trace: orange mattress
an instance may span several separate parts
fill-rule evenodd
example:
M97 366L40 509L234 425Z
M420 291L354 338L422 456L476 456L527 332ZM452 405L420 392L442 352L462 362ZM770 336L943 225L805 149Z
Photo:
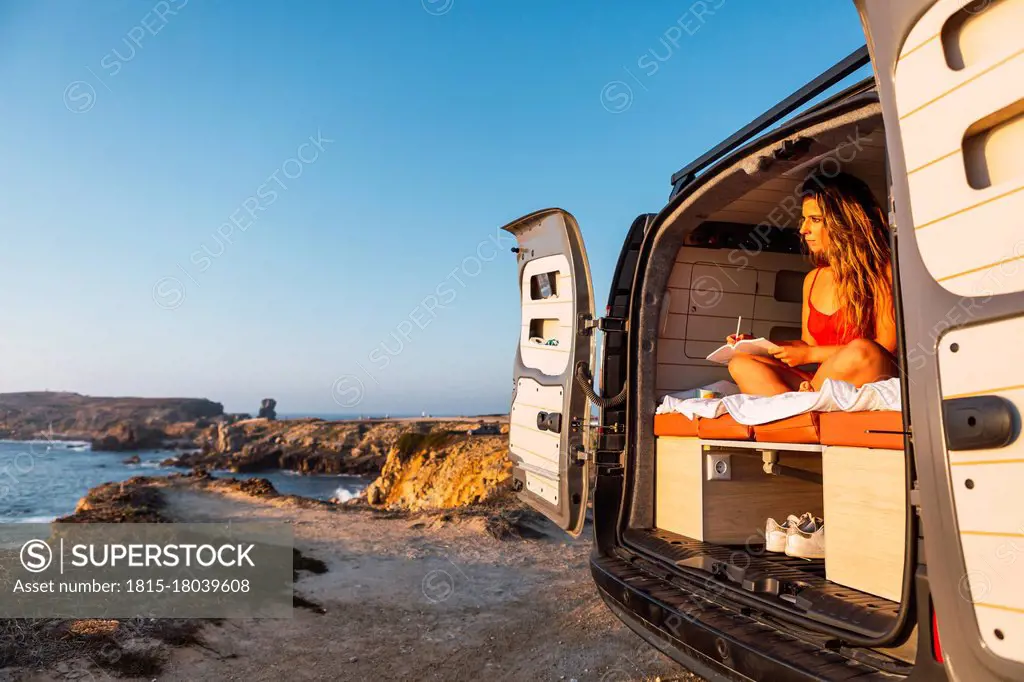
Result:
M868 411L859 412L804 413L793 417L752 427L739 424L728 414L712 419L699 418L692 420L681 414L673 413L655 415L654 426L655 435L667 437L698 437L708 440L752 440L777 443L801 443L903 450L903 429L902 414L897 411Z
M763 442L786 443L798 443L815 444L819 443L821 413L811 412L793 416L785 419L754 426L755 440Z
M712 419L697 418L697 434L701 439L712 440L753 440L753 427L740 424L729 414L725 414Z
M843 412L823 413L820 420L821 432L820 442L825 445L840 445L858 447L903 450L904 446L904 428L901 411L868 411L866 412ZM881 431L886 433L873 433Z
M656 414L654 421L654 431L656 436L677 437L697 437L697 424L696 420L692 420L679 413L666 413L664 414Z

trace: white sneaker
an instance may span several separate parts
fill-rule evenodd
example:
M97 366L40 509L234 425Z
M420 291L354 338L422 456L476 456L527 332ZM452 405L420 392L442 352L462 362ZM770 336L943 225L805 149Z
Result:
M801 523L792 525L788 528L785 546L785 553L789 556L810 559L825 559L825 540L823 520L806 513L801 519Z
M765 548L767 552L771 552L780 553L785 552L786 548L788 529L792 527L796 527L812 518L809 513L805 513L801 518L791 514L784 523L780 524L772 518L768 518L766 523L765 538Z

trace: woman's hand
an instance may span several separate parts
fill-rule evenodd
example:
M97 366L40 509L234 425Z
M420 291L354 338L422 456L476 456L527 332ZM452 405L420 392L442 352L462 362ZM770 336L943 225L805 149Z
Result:
M729 335L726 340L728 345L733 345L739 341L749 339L753 339L754 337L748 334L741 334L737 335Z
M780 349L772 353L773 357L790 367L804 365L810 363L811 347L803 343L799 344L785 345L778 344Z

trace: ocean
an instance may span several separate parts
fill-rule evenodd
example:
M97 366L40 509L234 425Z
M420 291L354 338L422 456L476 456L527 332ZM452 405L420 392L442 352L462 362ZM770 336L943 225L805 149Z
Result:
M73 512L79 500L92 488L103 483L122 481L139 475L160 476L189 470L184 468L160 467L158 463L174 454L167 451L149 451L122 453L92 452L87 443L76 442L14 441L0 441L0 523L44 523ZM356 495L370 482L360 477L316 475L305 476L283 471L273 471L254 474L234 474L215 471L214 477L267 478L279 492L326 500L336 496L346 500ZM124 464L123 460L137 454L140 458L140 464Z

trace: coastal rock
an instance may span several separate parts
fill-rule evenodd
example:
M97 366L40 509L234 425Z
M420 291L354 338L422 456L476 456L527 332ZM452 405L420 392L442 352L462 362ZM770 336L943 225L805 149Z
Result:
M259 418L270 420L276 420L276 400L272 398L267 398L262 400L260 409L257 416Z
M467 432L470 435L501 435L501 428L498 423L494 422L488 423L480 423Z
M271 421L257 418L230 423L223 421L201 433L193 443L199 450L180 455L167 465L251 473L277 468L307 474L354 475L373 477L379 474L393 448L408 434L427 435L433 433L453 434L464 439L472 431L484 425L484 433L500 432L507 424L497 421L441 420L430 422L395 420L329 421L315 418ZM469 436L470 440L483 442L492 436Z
M132 465L141 463L141 458L137 454L122 460L123 465L124 464Z
M147 485L151 479L143 477L135 477L126 481L115 483L107 483L92 489L79 501L73 514L57 519L59 523L161 523L168 521L160 512L165 503L159 492Z
M114 426L101 436L92 440L91 445L93 451L106 451L115 452L162 448L167 435L160 429L128 422L121 422Z
M389 453L380 475L366 490L366 500L371 505L409 511L457 508L488 501L510 490L511 464L507 456L508 439L498 435L471 436L466 432L456 434L433 431L428 433L406 433Z
M234 473L254 473L278 468L282 451L269 449L262 443L245 445L237 457L228 468Z
M223 417L223 405L204 399L178 398L124 398L94 397L68 392L23 392L0 394L0 438L19 439L51 438L90 441L100 439L119 424L126 423L132 426L160 429L173 424L187 424L192 428L198 420L211 420Z
M219 423L218 428L215 449L217 453L225 454L240 451L247 441L247 437L245 431L234 424L224 423Z

